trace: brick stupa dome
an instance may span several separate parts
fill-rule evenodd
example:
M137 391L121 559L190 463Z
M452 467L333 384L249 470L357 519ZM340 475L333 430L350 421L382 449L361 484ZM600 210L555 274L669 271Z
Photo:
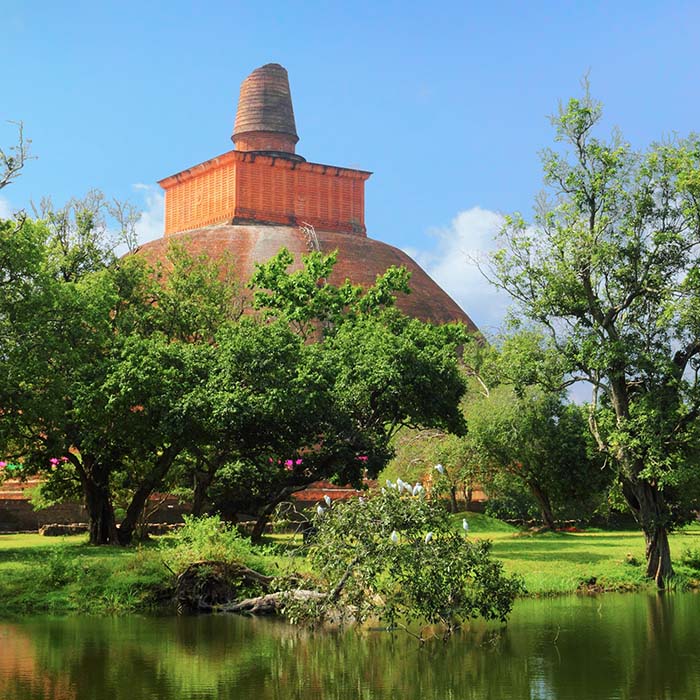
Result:
M364 184L371 172L307 162L295 153L297 137L287 72L279 64L268 64L255 70L242 84L233 137L235 149L160 181L165 191L165 236L141 246L139 252L152 262L163 261L170 241L182 242L194 254L206 253L215 259L226 254L234 261L240 281L246 283L254 271L255 263L267 260L285 246L295 255L295 267L301 267L301 255L316 249L326 253L338 250L338 260L330 281L339 285L346 279L368 286L391 265L402 265L411 271L411 295L399 295L397 306L409 315L435 323L462 321L474 332L476 327L464 311L404 251L367 237L364 216Z

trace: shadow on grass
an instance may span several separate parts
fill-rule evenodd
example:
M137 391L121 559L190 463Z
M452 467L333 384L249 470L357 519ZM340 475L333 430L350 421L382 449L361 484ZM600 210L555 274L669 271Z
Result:
M44 544L27 547L0 547L0 565L7 563L18 564L34 564L44 562L48 556L62 552L71 558L79 556L86 559L117 560L124 557L130 557L134 555L135 547L103 546L93 546L86 542L72 542L50 541ZM153 547L154 543L142 543L140 547Z

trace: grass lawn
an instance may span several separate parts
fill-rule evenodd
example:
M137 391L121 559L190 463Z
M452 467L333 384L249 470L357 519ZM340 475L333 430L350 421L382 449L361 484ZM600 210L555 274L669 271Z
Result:
M115 614L148 610L163 604L172 589L173 577L164 564L156 543L130 548L90 547L84 535L50 538L34 534L0 534L0 618L31 613L72 614L76 613ZM494 556L504 563L505 571L522 575L529 595L553 595L574 592L594 580L595 590L634 590L650 585L644 578L644 541L640 532L590 530L582 532L525 533L503 522L474 513L452 515L455 527L461 529L463 516L469 521L469 537L492 540ZM700 569L688 565L684 552L693 551L696 566L700 560L700 529L699 525L671 535L671 546L678 586L700 585ZM306 560L295 554L301 538L274 534L257 559L268 572L297 570L308 571Z
M595 586L612 590L632 590L649 585L644 576L644 539L639 531L607 531L592 529L581 532L549 532L537 534L522 532L505 523L479 514L465 513L452 516L456 527L461 527L462 519L465 515L470 525L470 536L487 538L493 542L493 555L503 563L506 571L522 575L529 595L547 595L575 592L582 583L595 579ZM700 523L671 535L670 544L679 585L699 585L700 571L681 563L682 555L686 550L695 550L700 558Z
M93 547L88 544L85 535L58 537L46 537L36 534L0 534L0 618L31 613L98 613L107 614L137 611L156 605L160 593L167 584L169 575L153 545L137 548Z

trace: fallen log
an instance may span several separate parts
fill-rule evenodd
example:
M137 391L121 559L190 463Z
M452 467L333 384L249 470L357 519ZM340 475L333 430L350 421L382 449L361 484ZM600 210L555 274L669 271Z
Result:
M276 592L231 603L215 606L213 610L221 612L255 615L272 615L279 614L290 601L299 601L306 602L314 600L320 601L326 598L327 594L318 591L301 589L292 589L294 590Z

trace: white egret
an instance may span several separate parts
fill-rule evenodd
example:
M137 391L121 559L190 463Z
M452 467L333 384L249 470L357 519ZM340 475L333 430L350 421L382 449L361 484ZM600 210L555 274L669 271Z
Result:
M416 483L413 488L412 490L412 494L413 496L417 496L423 489L423 487L420 483Z
M331 506L332 501L330 497L326 494L323 498L328 507L330 508Z
M431 542L433 538L433 532L428 532L425 537L425 544L427 544Z
M390 537L391 541L395 544L397 544L399 540L399 538L398 534L395 530L391 533Z
M319 504L317 507L317 514L320 516L322 516L325 511L325 509Z
M469 524L466 518L463 518L462 525L462 527L465 532L465 533L469 531Z
M443 465L442 464L439 464L435 465L434 469L438 471L438 473L442 475L445 473L445 469Z

